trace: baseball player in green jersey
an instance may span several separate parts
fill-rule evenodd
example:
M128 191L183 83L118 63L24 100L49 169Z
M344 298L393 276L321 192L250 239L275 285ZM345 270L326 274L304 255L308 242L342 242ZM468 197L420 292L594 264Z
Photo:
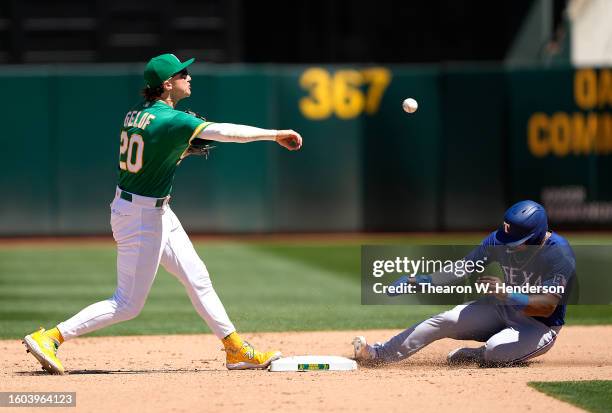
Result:
M217 337L222 340L226 353L226 368L231 369L248 369L265 368L282 354L277 351L259 352L238 335L213 287L207 270L169 204L176 169L196 141L203 142L213 141L242 143L266 140L273 141L290 150L299 150L302 144L302 137L294 130L269 130L236 124L207 122L200 118L175 109L177 102L191 95L190 76L186 69L195 59L182 62L171 53L151 58L145 69L145 101L138 107L128 111L121 126L119 156L119 177L115 197L111 205L111 224L114 238L117 244L117 287L112 297L88 306L72 317L50 330L41 329L24 337L24 345L49 373L64 374L64 369L57 355L58 346L64 341L137 316L143 307L160 264L183 283L196 310Z

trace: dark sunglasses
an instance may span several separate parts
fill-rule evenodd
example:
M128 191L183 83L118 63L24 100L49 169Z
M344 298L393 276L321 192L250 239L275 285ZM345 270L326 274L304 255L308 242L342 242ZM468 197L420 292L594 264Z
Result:
M189 74L188 70L186 68L174 74L172 77L179 75L182 79L186 79Z

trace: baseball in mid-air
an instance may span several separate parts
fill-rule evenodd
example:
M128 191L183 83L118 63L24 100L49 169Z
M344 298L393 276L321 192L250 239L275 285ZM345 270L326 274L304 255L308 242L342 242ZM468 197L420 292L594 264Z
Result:
M408 113L414 113L418 108L418 104L416 100L412 98L408 98L403 101L402 106L404 111Z

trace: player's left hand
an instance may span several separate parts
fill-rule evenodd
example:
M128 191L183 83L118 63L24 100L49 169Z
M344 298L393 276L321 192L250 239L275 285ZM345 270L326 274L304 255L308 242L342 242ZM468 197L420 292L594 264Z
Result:
M278 130L276 138L276 142L287 149L292 151L301 149L302 144L302 138L300 134L295 131L291 130Z
M482 284L487 284L489 293L490 294L503 301L506 297L508 295L504 292L496 293L496 285L500 284L503 282L496 277L492 276L480 276L475 282Z

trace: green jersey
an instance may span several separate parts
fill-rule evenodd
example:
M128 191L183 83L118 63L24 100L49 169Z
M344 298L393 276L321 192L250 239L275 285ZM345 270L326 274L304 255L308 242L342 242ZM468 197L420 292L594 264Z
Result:
M189 144L190 140L194 137L210 123L184 112L177 110L158 100L154 102L145 102L135 109L127 113L121 128L118 184L121 189L142 196L161 198L170 195L176 170Z

